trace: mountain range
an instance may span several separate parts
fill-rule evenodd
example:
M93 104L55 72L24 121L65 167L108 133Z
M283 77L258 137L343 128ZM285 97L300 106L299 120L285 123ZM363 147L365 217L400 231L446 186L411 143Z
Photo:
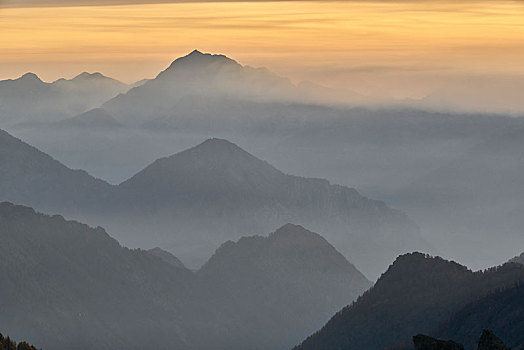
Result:
M159 247L172 252L191 268L199 267L222 242L249 234L269 232L275 228L290 222L303 225L321 233L356 264L368 276L375 277L400 253L418 249L431 249L419 233L418 227L404 214L388 207L385 203L363 197L355 189L331 184L325 180L287 175L228 141L220 139L210 139L197 146L169 157L160 158L117 187L94 178L85 172L69 169L49 156L3 132L0 141L3 145L0 151L1 169L0 199L32 206L39 210L55 212L108 228L120 242L132 247Z
M19 339L24 333L27 340L49 349L175 348L180 349L287 349L325 322L331 314L353 300L372 284L322 237L295 225L286 225L267 237L254 236L223 244L201 270L194 272L187 269L173 256L166 258L166 252L133 250L123 247L100 227L95 228L54 215L50 216L36 213L33 209L4 202L0 204L0 271L3 286L0 290L1 329Z
M109 99L129 89L127 85L116 80L105 76L99 73L90 73L84 72L71 79L60 79L50 83L43 82L35 73L27 73L19 78L0 81L0 125L4 127L27 123L32 124L40 124L67 118L99 106Z

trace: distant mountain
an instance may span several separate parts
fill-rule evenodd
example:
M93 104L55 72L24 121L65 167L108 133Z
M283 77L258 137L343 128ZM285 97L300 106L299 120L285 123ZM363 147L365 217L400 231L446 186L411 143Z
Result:
M0 273L3 285L0 291L0 328L16 338L24 338L47 349L107 349L146 348L192 350L243 349L287 349L325 321L333 311L349 303L371 284L360 272L320 236L297 226L287 225L268 237L252 237L224 244L202 269L195 273L178 265L179 259L157 248L150 251L132 250L122 247L101 228L93 228L77 222L64 220L61 216L49 216L36 213L31 208L0 203Z
M374 278L402 252L432 249L420 236L418 227L403 213L390 208L384 203L363 197L355 189L331 184L325 180L286 175L266 162L255 157L234 144L222 139L210 139L197 146L169 157L159 159L117 187L99 180L80 170L72 170L45 154L2 131L0 135L0 199L32 206L39 210L58 213L96 225L101 224L109 229L121 242L132 247L158 247L174 253L190 268L200 267L220 244L229 239L237 239L244 235L269 232L289 222L303 225L321 233L368 276Z
M70 214L86 214L98 211L98 205L108 200L111 196L112 186L105 182L94 178L84 171L70 169L46 154L1 130L0 131L0 201L11 201L16 203L30 205L40 210Z
M188 123L216 123L216 127L224 127L223 123L227 121L229 127L241 128L255 121L268 122L267 118L262 118L264 114L273 114L275 108L274 103L318 103L326 98L316 91L321 90L325 94L321 87L300 89L287 79L278 76L264 68L254 68L242 65L226 56L205 53L195 50L189 54L176 60L156 77L105 103L103 107L124 124L139 125L161 120L173 127L187 127ZM239 118L238 113L227 113L237 107L238 102L243 109L243 114L253 117L246 120ZM345 93L345 102L349 103L352 95ZM260 111L260 103L267 105ZM296 113L288 117L299 118Z
M91 74L85 72L70 80L60 79L52 83L43 82L38 76L32 73L28 73L17 79L0 81L0 126L5 127L19 124L36 123L45 123L62 119L73 116L99 106L106 101L120 93L127 91L129 87L125 84L111 78L106 77L99 73Z
M476 348L477 337L483 329L487 328L494 331L509 346L514 349L524 349L524 286L522 283L515 286L496 291L486 296L472 302L455 313L450 319L443 323L435 333L440 336L453 338L465 345L467 350Z
M172 254L160 248L156 247L147 251L149 253L159 258L170 265L176 268L182 269L186 269L183 263L176 257Z
M122 127L122 124L120 123L112 116L104 110L100 108L95 108L74 117L58 121L53 123L52 126L56 127L71 128L80 128L84 129L91 128L97 128L107 130L109 129Z
M231 312L246 328L245 348L254 349L289 349L304 335L315 330L328 320L331 315L351 300L355 299L372 285L369 281L322 237L299 226L288 224L266 237L261 236L245 237L236 242L228 242L222 245L198 273L201 278L205 280L210 299L216 299L216 295L228 295L229 299L220 303L224 313ZM215 349L227 349L238 348L236 334L223 338L215 344ZM272 316L280 313L284 306L290 311L276 320ZM295 313L300 313L301 317L297 318Z
M456 263L418 253L411 253L398 258L380 278L375 285L352 305L343 309L332 318L322 329L305 340L296 350L367 349L382 349L408 343L412 335L422 333L432 335L440 324L448 319L462 307L494 290L509 287L520 281L524 281L524 267L516 264L508 264L482 272L473 272Z
M217 245L228 239L237 239L246 232L257 233L267 232L288 222L300 224L320 232L369 276L377 276L398 254L415 249L430 249L419 234L418 227L402 213L391 209L382 202L371 200L362 196L354 189L331 184L325 180L298 177L284 174L266 162L255 157L234 144L222 139L210 139L197 146L169 157L159 159L117 187L122 202L131 206L127 210L132 214L123 221L128 224L122 235L121 223L112 223L110 214L106 225L123 240L131 242L135 245L153 244L173 251L186 262L190 261L193 265L203 261ZM141 233L149 230L147 237ZM185 246L181 246L180 242L186 242Z

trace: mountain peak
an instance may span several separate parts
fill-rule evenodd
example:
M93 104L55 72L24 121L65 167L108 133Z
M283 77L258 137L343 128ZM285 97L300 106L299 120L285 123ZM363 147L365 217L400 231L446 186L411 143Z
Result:
M29 72L27 73L26 73L17 79L15 80L24 81L33 81L42 82L42 81L35 73Z
M104 75L98 72L92 73L86 72L82 72L82 73L73 78L72 80L92 79L95 79L106 78Z
M237 62L231 59L226 56L221 54L217 54L203 53L200 51L195 49L190 53L185 56L177 58L167 69L159 74L159 77L167 72L177 70L198 70L207 68L212 67L220 67L225 65L229 65L240 66Z
M185 57L189 56L196 55L198 56L199 55L205 55L202 52L197 49L194 50L189 54Z
M244 151L239 146L225 139L215 138L209 138L200 144L194 147L193 149L208 149L213 151L220 150L235 151L233 150L240 151Z

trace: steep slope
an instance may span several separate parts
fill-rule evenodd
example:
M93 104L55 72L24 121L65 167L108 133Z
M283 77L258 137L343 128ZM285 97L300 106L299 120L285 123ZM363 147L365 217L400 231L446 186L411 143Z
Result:
M120 239L133 245L154 245L172 251L187 263L197 265L221 243L228 239L237 239L246 233L263 233L289 222L303 225L321 233L370 277L376 277L398 254L416 249L428 249L427 245L419 235L418 227L403 214L386 206L383 202L371 200L362 196L354 189L331 184L326 180L306 178L287 175L228 141L219 139L209 139L196 147L156 161L128 180L119 185L121 201L129 205L128 212L132 214L123 221L128 224L123 231L119 223L107 222L112 232L118 232ZM144 238L142 232L147 227L156 229ZM145 227L135 218L138 214L146 223Z
M299 226L288 224L266 237L259 236L245 237L234 243L230 241L222 245L198 273L211 293L206 297L215 301L217 295L229 296L228 300L220 300L219 305L225 313L230 313L245 329L241 343L235 334L223 337L213 345L215 349L247 348L252 349L288 349L305 336L325 323L333 313L356 298L372 285L369 281L322 237ZM285 308L288 312L282 313Z
M516 286L497 291L471 303L459 310L434 333L440 336L453 338L464 344L467 350L472 349L476 349L477 338L483 329L489 329L494 331L494 333L501 337L507 345L514 349L524 349L524 285L520 284Z
M0 327L12 336L20 339L24 333L29 341L50 349L104 349L144 347L177 348L184 347L180 316L189 314L185 310L189 301L188 292L193 276L188 272L173 268L159 259L143 251L134 251L123 248L100 228L95 229L76 222L66 221L61 216L47 216L35 213L32 209L3 202L0 206L0 273L2 277L2 287L0 291L0 301L2 312Z
M373 287L353 304L336 314L322 329L305 340L296 350L330 349L380 349L408 343L412 335L422 333L431 334L440 323L447 319L456 311L468 303L496 289L511 286L518 281L524 280L524 267L514 264L508 264L483 272L473 272L456 263L418 253L411 253L398 258L382 276Z
M182 266L173 263L177 258L157 249L153 251L131 250L122 247L101 228L92 228L74 221L66 221L60 216L51 216L35 213L33 209L8 203L0 203L0 272L2 283L0 290L0 328L15 337L24 339L48 349L124 349L147 348L188 350L245 349L262 349L269 343L273 349L285 349L302 338L321 323L336 309L350 302L371 283L321 237L300 227L289 225L282 228L268 238L256 237L242 239L236 244L230 242L220 248L204 269L195 274Z
M106 202L111 195L112 186L107 183L94 178L84 171L70 169L46 154L1 130L0 131L0 201L9 201L17 203L30 205L40 210L65 214L82 214L86 215L100 210L99 204Z
M125 84L111 78L106 77L99 73L92 74L84 72L72 79L60 79L52 83L45 83L33 73L28 73L17 79L0 81L0 124L3 128L9 125L40 123L45 123L51 121L55 121L76 115L98 106L120 93L127 91L129 87Z

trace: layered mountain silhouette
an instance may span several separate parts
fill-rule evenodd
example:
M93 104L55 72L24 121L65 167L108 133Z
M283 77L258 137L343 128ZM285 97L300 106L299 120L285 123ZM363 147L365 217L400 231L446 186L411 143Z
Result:
M289 222L300 224L320 232L333 243L347 256L351 256L362 271L370 276L378 275L399 253L420 247L429 248L419 235L417 226L403 214L389 208L382 202L371 200L362 196L354 189L330 184L325 180L298 177L285 174L226 140L210 139L197 146L166 158L159 159L131 178L118 186L119 193L134 207L126 209L133 214L124 221L130 224L126 234L136 232L137 245L147 244L139 234L148 227L156 227L160 235L149 234L148 240L156 240L155 245L174 250L175 254L185 261L196 263L211 252L213 247L228 239L237 239L243 232L262 233ZM188 242L186 247L174 247L177 242ZM107 222L112 231L117 232L117 225ZM191 246L195 247L194 251L183 250ZM137 222L136 217L148 224Z
M33 209L8 203L0 203L0 272L2 276L0 328L17 339L24 333L27 340L49 349L177 348L182 349L287 349L325 321L336 310L348 304L372 284L322 237L296 225L286 225L268 237L251 237L224 244L200 271L193 272L183 267L175 257L157 249L152 251L130 250L121 246L101 228L93 228L77 222L64 220L60 215L50 216L36 213Z
M419 253L412 253L399 257L381 277L374 286L353 304L337 313L323 328L304 341L296 350L325 349L382 349L410 343L411 335L420 333L434 335L439 325L448 320L456 312L470 303L498 289L511 287L524 280L524 267L517 264L508 264L485 271L473 272L459 264L436 257L432 257Z
M39 210L59 213L84 220L94 225L103 224L123 243L135 247L159 247L172 252L191 268L200 266L218 245L229 239L237 239L246 234L270 232L275 228L290 222L303 225L321 233L353 261L367 276L376 277L399 253L417 249L430 249L420 236L418 228L405 214L390 208L384 203L363 197L354 189L331 184L326 180L298 177L285 174L226 140L210 139L195 147L169 157L159 159L117 187L96 179L84 172L69 169L50 157L4 132L1 136L2 148L0 199L33 206Z
M43 82L35 73L27 73L17 79L13 79L0 81L0 125L3 127L21 124L44 123L65 119L99 106L106 101L120 93L127 91L129 87L125 84L97 73L89 73L85 72L71 79L60 79L51 83Z

